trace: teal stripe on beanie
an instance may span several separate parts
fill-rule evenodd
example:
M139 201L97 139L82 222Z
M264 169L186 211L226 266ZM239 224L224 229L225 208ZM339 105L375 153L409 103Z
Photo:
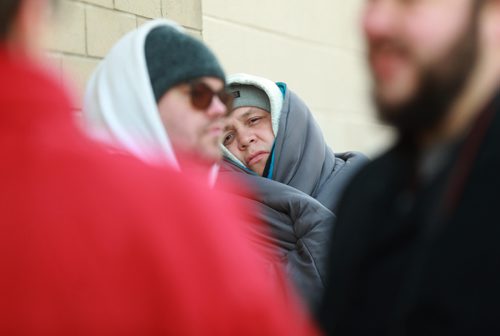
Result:
M215 77L220 79L225 83L225 75L223 70L215 56L204 43L189 35L169 26L163 26L153 29L148 35L145 42L145 54L150 80L157 103L167 91L174 86L201 77Z

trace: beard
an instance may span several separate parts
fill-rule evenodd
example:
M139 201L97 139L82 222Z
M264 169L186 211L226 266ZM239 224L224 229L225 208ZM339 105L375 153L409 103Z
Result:
M464 31L455 41L444 55L427 66L420 66L417 75L417 85L412 96L400 103L395 104L387 103L375 87L374 98L379 118L384 122L395 127L398 131L401 138L415 144L419 135L438 126L447 116L453 103L462 92L468 80L476 65L478 56L477 15L472 15ZM378 47L393 48L407 57L411 57L411 53L403 42L385 42L384 45L373 45L370 50L375 53ZM415 60L415 66L419 66Z

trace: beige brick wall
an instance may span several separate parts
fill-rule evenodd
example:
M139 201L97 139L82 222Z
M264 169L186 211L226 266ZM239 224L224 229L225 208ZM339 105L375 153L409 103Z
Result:
M392 134L390 129L379 124L374 117L369 94L369 81L365 65L365 53L359 27L359 16L364 0L317 0L313 1L291 0L230 0L203 0L203 38L216 52L228 72L246 72L285 82L306 101L324 131L325 137L335 151L360 150L372 155L386 147L390 141Z
M61 77L69 77L75 86L76 96L81 98L86 83L92 71L116 40L130 30L152 18L165 17L179 22L194 36L204 39L214 50L228 72L246 72L285 82L306 101L324 131L325 137L335 151L360 150L372 155L385 147L390 141L392 134L391 130L379 124L374 117L369 96L369 82L364 61L365 53L358 23L360 11L364 0L318 0L312 1L290 0L112 0L60 0L60 7L57 11L53 36L47 42L50 57ZM81 100L77 100L76 109L81 108Z
M167 18L180 22L193 36L202 37L201 0L64 0L60 0L55 15L54 23L46 42L49 59L53 64L61 79L71 83L74 89L76 109L81 109L81 101L86 83L90 75L97 65L111 47L122 35L153 18Z

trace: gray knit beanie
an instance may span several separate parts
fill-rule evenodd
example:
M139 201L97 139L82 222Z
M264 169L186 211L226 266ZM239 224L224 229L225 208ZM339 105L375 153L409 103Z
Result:
M257 107L269 112L271 111L270 101L268 96L264 91L257 87L252 85L233 84L229 86L229 88L234 98L233 103L233 110L243 106L248 107Z
M219 78L225 83L225 74L214 54L200 41L180 31L174 27L168 26L162 26L151 30L146 39L145 44L145 54L150 80L157 103L165 93L174 86L194 79L206 76Z

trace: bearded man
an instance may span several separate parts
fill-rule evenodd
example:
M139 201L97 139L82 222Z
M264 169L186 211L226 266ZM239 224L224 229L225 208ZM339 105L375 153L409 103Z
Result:
M394 146L360 172L347 189L341 202L332 244L330 263L330 278L323 306L318 315L327 333L338 335L447 335L500 334L497 318L500 307L500 244L499 188L500 151L500 0L372 0L366 2L362 23L368 47L368 61L374 82L374 97L380 118L396 128L399 136Z

